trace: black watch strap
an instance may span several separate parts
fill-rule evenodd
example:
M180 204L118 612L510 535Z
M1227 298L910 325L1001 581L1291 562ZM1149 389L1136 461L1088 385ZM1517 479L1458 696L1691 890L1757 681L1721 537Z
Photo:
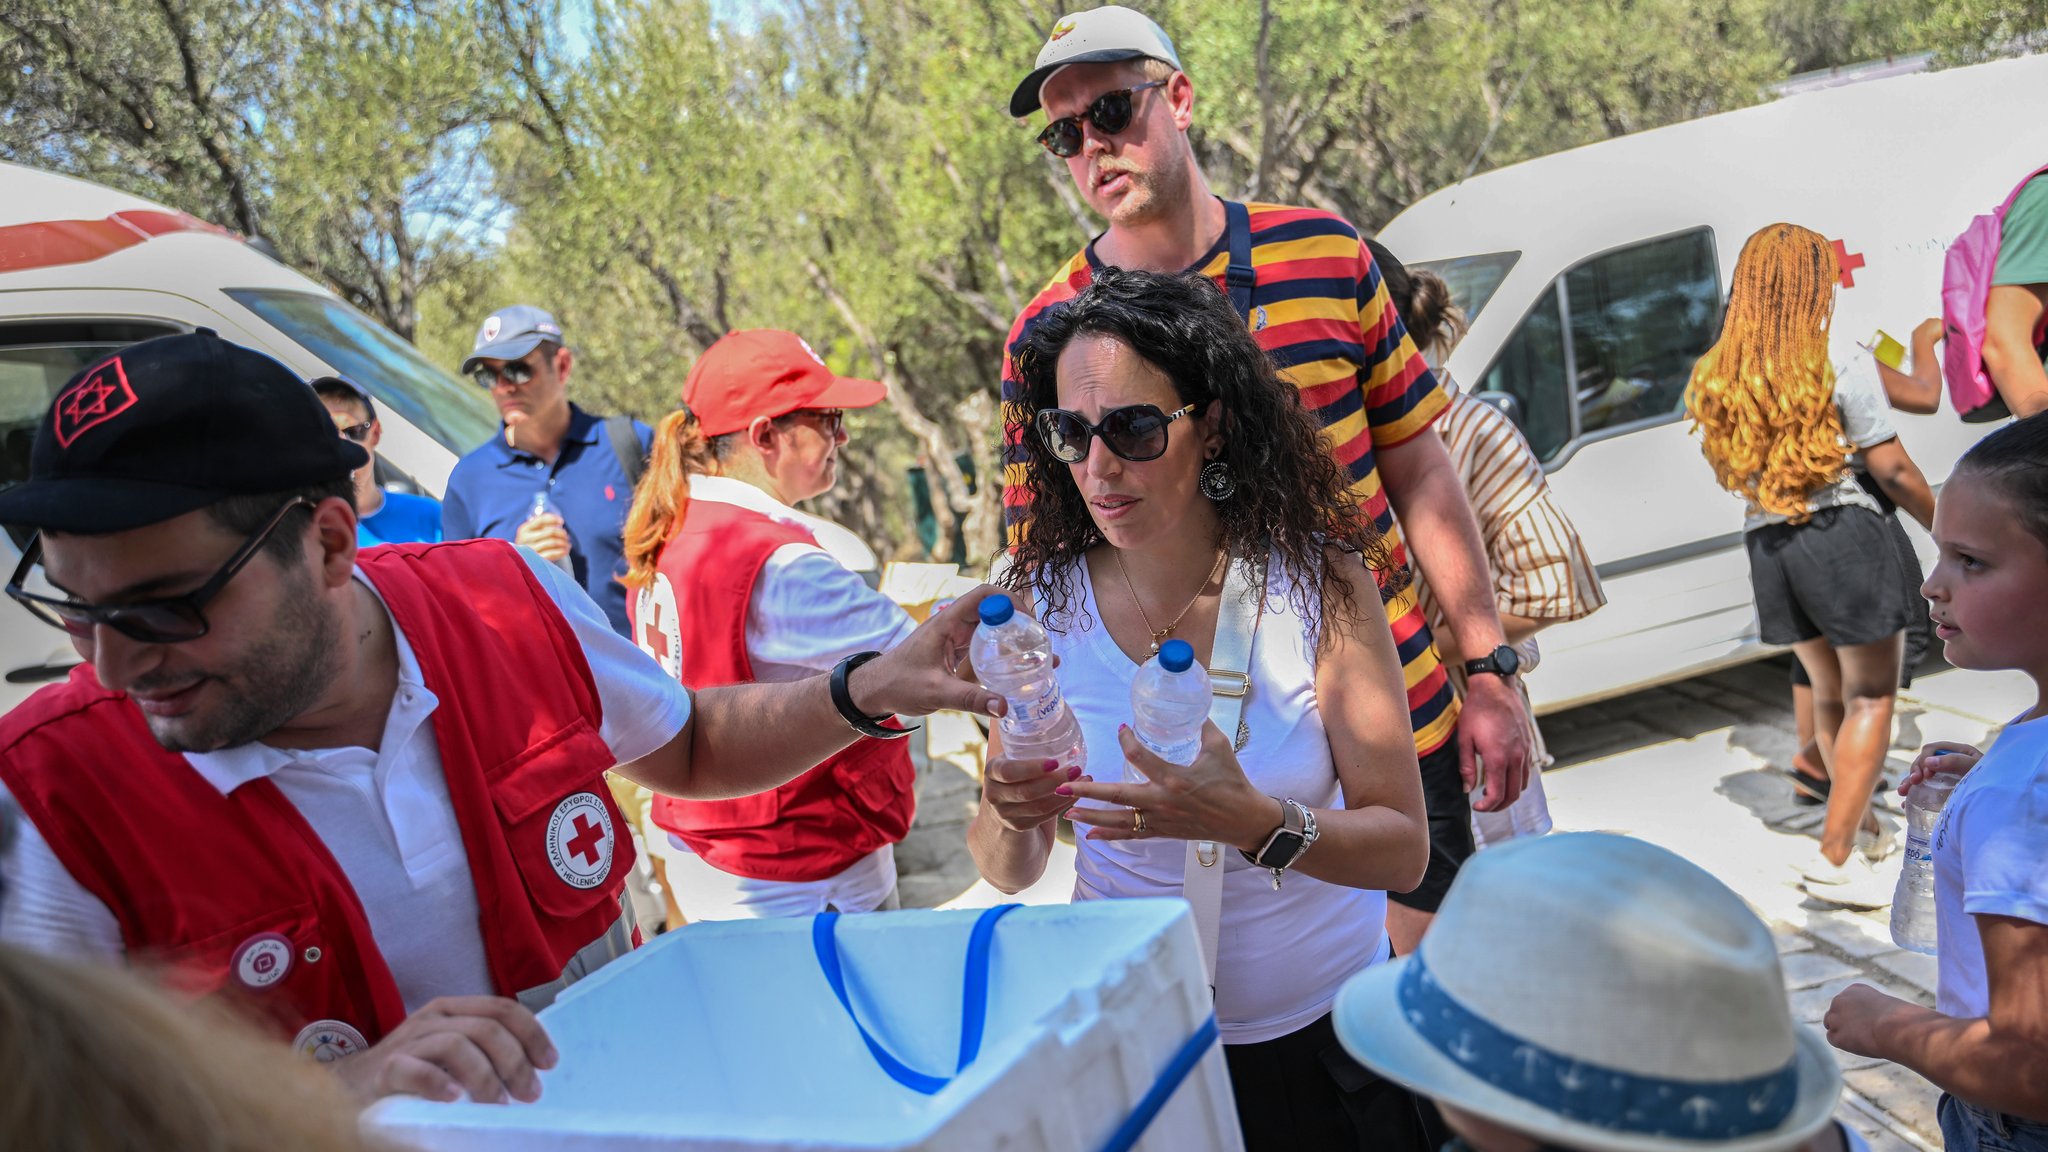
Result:
M836 709L844 720L856 731L866 737L885 740L902 738L917 730L920 726L885 727L882 722L892 718L888 716L873 717L859 711L853 703L848 685L849 676L852 670L879 656L880 652L868 651L847 656L834 667L829 680L831 697Z

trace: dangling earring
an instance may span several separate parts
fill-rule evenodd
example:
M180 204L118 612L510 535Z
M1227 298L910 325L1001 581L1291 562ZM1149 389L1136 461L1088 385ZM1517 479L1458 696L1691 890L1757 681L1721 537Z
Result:
M1199 479L1199 486L1204 495L1216 503L1226 500L1235 492L1235 482L1228 466L1219 460L1209 462L1202 470Z

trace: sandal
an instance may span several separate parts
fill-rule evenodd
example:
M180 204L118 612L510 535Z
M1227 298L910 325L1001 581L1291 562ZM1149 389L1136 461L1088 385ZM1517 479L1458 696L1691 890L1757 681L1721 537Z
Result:
M1818 806L1825 805L1830 794L1832 782L1830 778L1811 776L1793 766L1779 770L1792 782L1795 802L1803 806Z

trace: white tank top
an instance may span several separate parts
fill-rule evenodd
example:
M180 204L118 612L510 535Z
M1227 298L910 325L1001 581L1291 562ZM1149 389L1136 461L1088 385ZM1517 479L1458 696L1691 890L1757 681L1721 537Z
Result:
M1269 870L1252 865L1226 846L1215 1005L1224 1043L1254 1043L1290 1034L1328 1013L1341 984L1356 972L1387 959L1385 893L1337 886L1291 871L1276 892ZM1269 595L1252 651L1249 692L1243 714L1250 740L1238 757L1254 787L1272 796L1293 798L1314 809L1344 806L1314 688L1315 650L1313 631L1281 595ZM1059 679L1084 733L1090 776L1103 781L1123 779L1125 763L1117 738L1118 726L1131 722L1130 691L1137 669L1104 628L1084 562L1077 573L1075 603L1045 624L1060 662ZM1186 842L1178 840L1104 842L1078 836L1075 899L1181 896Z

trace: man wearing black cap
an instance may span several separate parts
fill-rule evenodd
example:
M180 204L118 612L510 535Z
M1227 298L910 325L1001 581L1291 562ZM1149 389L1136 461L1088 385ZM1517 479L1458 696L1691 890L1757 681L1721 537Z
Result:
M772 789L845 746L884 714L954 708L990 714L1001 704L945 670L972 633L974 595L885 655L847 661L830 678L689 692L610 628L590 598L539 556L495 540L357 550L351 474L368 460L362 447L339 436L314 392L277 362L204 331L135 344L86 368L59 393L37 434L29 481L0 494L0 522L39 530L7 590L24 607L69 633L85 664L0 720L0 793L27 816L0 858L0 939L58 954L131 958L170 968L188 988L234 998L339 1072L364 1099L392 1093L531 1100L554 1053L532 1012L634 942L620 897L634 853L603 779L611 767L661 792L712 800Z

